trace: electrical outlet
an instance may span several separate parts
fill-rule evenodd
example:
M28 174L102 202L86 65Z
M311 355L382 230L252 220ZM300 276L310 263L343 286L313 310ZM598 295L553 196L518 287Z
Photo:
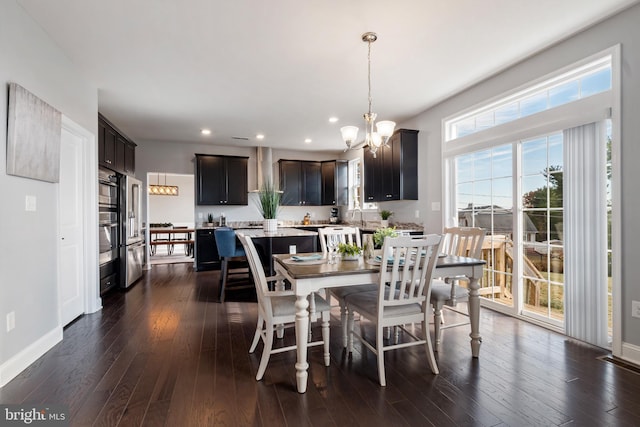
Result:
M37 204L37 200L36 196L29 195L25 195L25 211L30 211L35 212L36 210Z
M415 218L420 218L420 214L419 210L415 210Z
M6 317L6 326L7 332L9 332L15 328L15 312L13 311L9 313L8 313Z
M632 317L639 318L640 318L640 301L632 301Z

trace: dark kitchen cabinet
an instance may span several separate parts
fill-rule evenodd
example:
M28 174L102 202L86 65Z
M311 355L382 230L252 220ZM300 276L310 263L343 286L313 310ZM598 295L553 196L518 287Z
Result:
M111 124L106 118L99 114L98 151L99 165L114 171L127 175L133 176L135 173L135 150L136 144L131 141Z
M325 161L321 163L322 189L322 205L343 206L348 206L348 161L344 160L336 160L334 161Z
M280 189L283 191L282 200L282 205L291 206L317 206L321 205L322 199L322 186L321 163L312 161L286 160L279 160Z
M215 240L214 229L201 229L196 231L195 250L196 270L200 271L216 269L220 269L220 260Z
M227 156L196 154L196 203L199 205L248 205L248 182L247 177L248 157Z
M390 138L387 147L381 147L377 150L376 159L365 147L364 164L364 193L366 202L375 202L395 200L418 200L418 142L417 135L418 131L414 130L400 129Z

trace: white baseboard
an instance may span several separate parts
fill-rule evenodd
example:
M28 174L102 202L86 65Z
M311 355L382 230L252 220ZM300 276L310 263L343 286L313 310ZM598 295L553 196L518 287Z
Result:
M621 358L627 361L636 365L640 366L640 346L622 342L622 353Z
M63 328L58 326L49 332L1 365L0 366L0 387L4 386L45 353L63 339Z

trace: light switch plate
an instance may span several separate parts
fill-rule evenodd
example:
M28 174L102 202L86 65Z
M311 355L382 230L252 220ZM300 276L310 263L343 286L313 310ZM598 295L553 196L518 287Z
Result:
M639 318L640 318L640 301L632 301L632 314L631 312L632 317Z
M36 196L26 195L25 198L25 211L31 211L36 212L37 202Z

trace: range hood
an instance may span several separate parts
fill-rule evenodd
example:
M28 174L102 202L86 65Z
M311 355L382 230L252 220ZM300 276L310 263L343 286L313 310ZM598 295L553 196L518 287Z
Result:
M273 183L274 187L278 185L273 181L273 164L272 149L269 147L263 147L260 146L256 147L257 183L257 187L253 192L258 192L263 186L264 182L269 182Z

